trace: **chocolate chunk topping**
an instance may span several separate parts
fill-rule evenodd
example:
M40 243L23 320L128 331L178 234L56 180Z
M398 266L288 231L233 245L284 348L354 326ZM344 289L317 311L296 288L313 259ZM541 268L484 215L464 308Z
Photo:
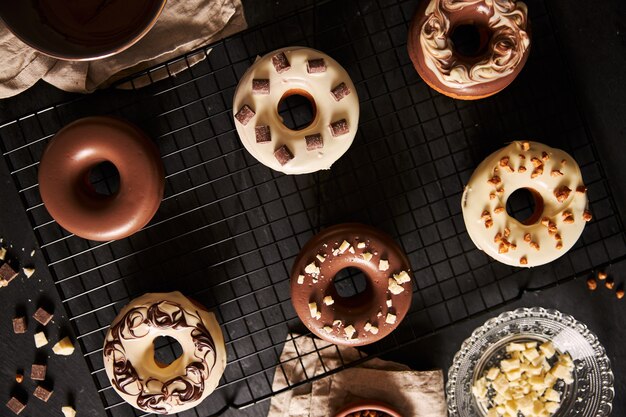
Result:
M11 411L17 415L18 415L24 410L26 406L19 401L19 400L14 397L12 397L8 402L6 405Z
M50 391L40 386L37 386L33 394L35 397L45 402L47 402L52 394L52 391Z
M269 95L270 91L270 83L269 79L253 79L252 84L252 90L253 94Z
M324 144L322 135L318 133L314 134L305 136L306 145L306 149L310 151L313 150L323 148Z
M235 118L244 126L255 116L255 112L246 104L247 105L242 106L240 110L235 114Z
M272 57L272 62L276 70L279 74L284 72L290 69L290 64L286 56L282 51L281 53L277 54Z
M255 128L256 142L259 143L266 143L271 142L271 134L270 127L265 125L261 125L263 126L256 126Z
M5 286L9 283L14 279L15 279L18 274L8 263L4 263L0 268L0 283L4 282L4 284L0 284L0 286Z
M41 381L45 380L46 375L47 367L48 366L44 365L33 364L31 368L31 379Z
M340 101L342 99L346 96L350 94L350 90L344 82L341 82L340 84L335 87L331 90L331 93L336 101Z
M27 328L26 321L25 317L16 317L18 318L13 318L12 323L13 321L13 330L15 334L22 334L26 332Z
M283 145L274 152L275 157L281 165L284 165L290 161L294 156L286 145Z
M323 58L309 60L307 60L307 72L310 73L321 73L326 72L327 67Z
M346 119L341 119L341 120L334 122L333 121L330 125L330 129L333 137L335 137L340 136L349 132L349 128Z
M36 321L45 326L49 323L53 316L53 315L47 312L47 311L40 307L37 310L34 314L33 317Z

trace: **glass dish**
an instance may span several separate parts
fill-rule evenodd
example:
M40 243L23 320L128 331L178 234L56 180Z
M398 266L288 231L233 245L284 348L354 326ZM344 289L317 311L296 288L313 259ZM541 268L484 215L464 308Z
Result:
M485 417L488 411L474 399L471 388L475 380L481 377L484 371L504 357L506 345L514 341L551 341L558 352L569 352L575 364L574 381L570 384L558 383L555 389L561 393L562 403L554 417L602 417L611 415L614 394L614 377L604 348L593 333L586 326L572 317L553 310L536 307L534 308L523 308L503 313L489 320L482 326L476 329L469 338L464 341L449 370L446 388L449 417Z

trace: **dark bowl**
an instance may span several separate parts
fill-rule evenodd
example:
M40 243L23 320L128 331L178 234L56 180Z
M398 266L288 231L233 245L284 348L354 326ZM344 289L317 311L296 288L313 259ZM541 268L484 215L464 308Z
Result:
M154 26L167 0L21 0L19 1L0 1L0 18L11 32L23 42L42 53L58 59L67 60L93 60L113 55L126 49L138 41Z
M348 405L340 410L334 417L345 417L353 413L360 411L376 411L383 412L393 417L402 417L398 412L394 410L388 405L382 402L373 400L363 400Z

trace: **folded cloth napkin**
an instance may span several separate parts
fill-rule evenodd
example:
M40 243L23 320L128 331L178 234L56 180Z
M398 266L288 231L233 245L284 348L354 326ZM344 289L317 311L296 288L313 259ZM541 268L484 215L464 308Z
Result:
M280 359L282 366L277 368L273 383L274 391L341 367L343 363L364 360L361 365L343 370L328 377L298 387L273 397L271 403L268 417L331 417L345 405L361 399L377 400L385 402L405 417L443 417L447 416L443 374L441 370L420 372L411 370L404 365L375 358L369 359L355 348L337 346L321 340L292 334L288 337Z
M108 58L92 61L61 61L42 54L19 41L0 21L0 98L13 96L28 88L41 79L65 91L86 93L107 85L122 77L163 62L247 28L242 5L240 0L168 0L162 13L155 25L146 35L134 45L120 53ZM205 57L204 53L194 55L188 64L197 62ZM181 65L163 76L185 69L189 65Z

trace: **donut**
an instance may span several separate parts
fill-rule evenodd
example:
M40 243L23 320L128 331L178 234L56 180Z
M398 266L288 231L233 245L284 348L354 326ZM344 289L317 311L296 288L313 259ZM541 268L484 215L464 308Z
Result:
M122 309L109 328L104 342L103 357L105 370L114 390L129 404L146 413L173 414L195 407L214 391L225 369L227 356L222 332L213 313L207 311L200 305L177 292L164 293L148 293L135 299ZM164 336L174 338L182 346L182 355L168 365L158 362L154 357L154 339Z
M290 289L292 304L301 321L317 336L332 343L340 345L361 346L375 342L390 334L404 318L410 306L412 297L411 270L407 257L391 237L372 227L362 224L348 223L329 227L315 236L303 247L293 265L290 278ZM341 297L332 282L338 272L349 267L356 268L363 272L366 279L366 290L351 297Z
M127 122L111 117L87 117L68 124L57 133L45 150L41 160L38 175L40 194L45 207L58 224L75 235L95 241L106 241L124 238L139 230L149 222L159 207L164 192L164 171L157 147L142 131ZM110 196L97 194L89 180L90 169L105 161L112 163L119 173L119 189Z
M327 169L349 149L357 131L359 116L359 102L356 90L348 74L342 66L329 56L319 51L304 47L290 47L277 50L257 59L241 78L235 92L233 106L234 121L241 141L249 153L261 163L274 170L288 174L302 174ZM285 125L278 111L279 102L292 95L305 96L311 103L315 117L309 125L299 130L292 130Z
M437 91L452 98L470 100L483 98L495 94L509 85L517 76L527 60L530 49L530 36L526 5L522 2L513 0L423 0L410 23L408 45L409 54L415 68L423 80L431 87ZM466 25L474 26L478 32L480 45L475 56L466 56L457 50L451 38L456 29Z
M568 153L537 142L517 141L493 153L480 163L469 180L462 197L462 209L464 221L469 235L476 246L497 261L513 266L530 267L546 264L562 256L576 243L586 224L593 217L588 209L586 190L579 166ZM506 209L507 198L518 189L528 189L534 198L534 212L529 218L521 222L509 215Z

